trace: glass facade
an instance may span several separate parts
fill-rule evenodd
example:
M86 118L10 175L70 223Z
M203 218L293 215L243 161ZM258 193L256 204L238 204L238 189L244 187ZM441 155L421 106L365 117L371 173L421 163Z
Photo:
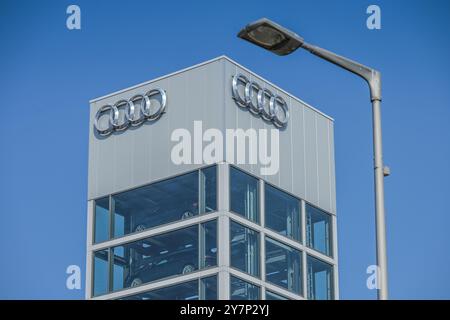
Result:
M93 295L96 296L100 295L105 294L109 291L109 259L108 250L102 250L94 253L93 277L93 282L94 286Z
M288 300L288 299L280 295L270 291L266 291L266 299L264 300Z
M259 222L259 181L254 177L232 166L230 168L230 210L254 222Z
M230 300L260 300L260 287L256 285L250 283L237 277L231 276L230 279Z
M265 188L265 221L266 227L271 229L285 236L293 239L299 241L301 240L301 228L300 223L301 219L300 212L300 200L266 183Z
M318 259L308 255L307 263L308 275L307 273L308 285L308 298L318 300L329 300L333 299L334 292L333 291L333 273L332 266Z
M96 243L138 232L181 220L188 219L197 215L217 211L217 201L216 186L217 182L216 165L207 168L189 173L117 194L111 196L110 203L108 197L96 201L95 218L95 235L94 239Z
M265 246L266 248L266 281L298 294L302 294L302 280L301 278L302 274L301 253L300 251L281 243L270 238L266 238Z
M258 232L257 232L238 223L231 221L230 226L230 236L231 266L256 277L259 277L259 264L260 256L259 241L260 241Z
M163 181L116 195L112 196L112 204L114 237L117 238L131 233L138 232L175 221L192 217L199 214L198 191L198 171Z
M106 279L112 279L112 283L109 284L110 291L115 291L140 285L178 275L182 275L193 272L199 269L211 267L217 265L217 233L216 220L197 225L181 229L118 246L112 247L110 253L112 257L112 266L106 268ZM103 290L103 283L97 288L97 282L94 282L94 293ZM98 252L94 255L97 259ZM103 272L103 264L101 269Z
M194 280L153 290L148 291L134 295L128 296L121 299L124 300L217 300L217 276L210 276L212 277L203 278L198 280Z
M332 255L331 236L331 216L323 211L319 209L308 204L305 205L306 211L306 222L307 220L306 232L307 246L308 246L326 255L330 256Z
M221 164L203 168L137 188L97 199L93 203L90 297L103 297L128 300L213 300L225 297L232 300L257 300L263 297L268 300L307 299L335 299L334 275L336 264L333 258L332 215L274 186L230 165ZM226 176L223 172L229 173L229 184L218 178ZM219 288L219 283L229 283L223 288ZM228 193L229 203L223 200ZM222 279L224 271L229 275Z
M105 241L109 239L109 232L110 234L109 225L109 197L105 197L95 201L95 213L94 236L94 242L96 243Z

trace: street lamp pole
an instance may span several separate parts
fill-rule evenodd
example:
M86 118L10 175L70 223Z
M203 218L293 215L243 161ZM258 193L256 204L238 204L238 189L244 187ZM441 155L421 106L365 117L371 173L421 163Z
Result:
M386 229L384 203L384 177L390 174L389 168L383 166L382 147L381 114L381 73L378 71L319 47L307 43L299 36L295 33L267 19L264 18L248 25L239 32L238 36L250 42L266 49L278 55L286 55L291 53L298 48L302 48L317 56L349 71L363 78L369 84L372 107L373 135L374 169L375 199L376 223L377 276L378 295L378 299L383 300L388 300L387 262L386 241Z

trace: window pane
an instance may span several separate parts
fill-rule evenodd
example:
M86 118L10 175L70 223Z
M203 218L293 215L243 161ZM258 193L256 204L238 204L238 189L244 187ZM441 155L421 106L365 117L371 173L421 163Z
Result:
M252 221L257 222L259 221L259 205L258 194L259 190L258 185L259 180L233 167L230 167L230 195L231 199L230 204L230 210Z
M108 279L109 271L108 273L109 268L108 261L108 250L101 250L103 251L98 251L94 253L94 263L93 278L94 276L93 283L93 295L96 296L108 293Z
M95 228L94 235L94 243L96 243L104 241L109 240L109 197L105 197L95 201L95 220L94 224Z
M307 262L308 268L308 298L316 300L329 300L333 299L333 283L332 266L315 258L308 256Z
M266 281L287 289L294 292L294 293L301 294L302 290L301 277L302 279L301 260L301 253L300 251L269 238L266 238Z
M198 300L198 283L197 279L192 281L163 288L141 293L123 298L122 300Z
M203 300L216 300L218 299L217 294L217 276L212 276L205 278L201 279L201 289L202 291L200 295L202 301Z
M131 233L141 231L179 220L184 219L198 215L198 170L175 178L163 181L119 194L112 197L114 217L114 237L119 237Z
M268 291L266 291L266 300L288 300L288 299L282 296L272 292Z
M300 201L294 197L280 190L275 188L267 184L265 186L265 223L267 227L283 235L298 241L300 241Z
M128 270L127 267L127 262L125 254L125 250L124 246L119 246L112 249L113 257L113 291L119 290L123 288Z
M306 234L307 242L307 246L308 246L316 250L329 256L333 255L332 254L331 245L331 219L330 215L317 208L314 207L306 203L306 210L307 230Z
M194 226L152 237L113 248L114 256L113 270L114 274L114 281L113 287L115 291L122 288L134 287L142 284L176 275L185 274L198 269L198 235L199 225Z
M204 268L214 266L217 264L217 224L216 220L208 222L201 224L201 240L200 247L205 249L200 251L202 255L201 258L201 268Z
M212 212L217 210L217 173L216 166L212 166L201 170L200 172L201 176L201 184L202 188L201 190L200 213Z
M260 300L260 288L257 286L252 284L233 276L230 276L230 300Z
M230 221L231 261L231 266L249 274L259 277L259 259L260 255L259 248L259 233L243 226L243 225Z

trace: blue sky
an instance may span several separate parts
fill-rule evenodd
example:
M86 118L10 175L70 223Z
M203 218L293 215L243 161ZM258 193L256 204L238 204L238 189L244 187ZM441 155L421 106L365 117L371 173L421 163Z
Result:
M223 54L228 56L333 117L335 121L339 254L341 299L375 299L376 293L366 288L366 267L375 263L374 205L372 163L371 113L367 87L362 80L303 51L284 57L278 57L236 38L236 34L244 24L262 17L267 17L297 32L308 41L381 70L383 81L383 102L382 107L385 163L391 167L392 174L386 181L386 207L388 227L388 260L391 297L399 299L450 299L450 231L450 215L447 200L450 194L450 60L450 5L448 1L259 1L0 1L0 85L2 118L0 128L0 298L63 299L79 299L84 297L84 290L66 290L66 266L76 264L85 269L89 99L178 70ZM81 6L82 30L70 32L66 27L66 7L72 3ZM366 9L372 3L381 7L382 30L366 29Z

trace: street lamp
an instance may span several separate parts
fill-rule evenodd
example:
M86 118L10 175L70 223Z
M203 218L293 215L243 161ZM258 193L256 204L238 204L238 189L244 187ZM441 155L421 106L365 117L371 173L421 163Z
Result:
M380 72L356 62L316 46L307 43L299 36L295 33L275 23L268 19L263 18L248 25L238 33L239 37L281 56L289 54L299 48L304 48L315 55L347 70L363 78L369 84L372 106L373 122L374 168L376 223L377 260L378 270L377 276L378 280L378 299L383 300L388 299L387 269L386 240L384 202L384 176L388 176L390 172L389 168L383 166L382 151L381 116L380 110L381 96L381 76Z

